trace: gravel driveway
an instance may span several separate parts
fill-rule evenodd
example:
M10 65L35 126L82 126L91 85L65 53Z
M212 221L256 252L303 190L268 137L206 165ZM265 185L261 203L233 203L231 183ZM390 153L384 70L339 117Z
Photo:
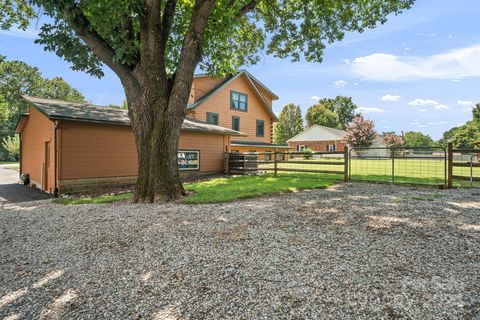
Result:
M291 319L480 319L480 190L441 190L355 183L345 183L323 190L317 190L217 205L145 205L123 204L67 206L50 204L49 200L3 206L0 213L0 317L11 319L35 318L62 319Z

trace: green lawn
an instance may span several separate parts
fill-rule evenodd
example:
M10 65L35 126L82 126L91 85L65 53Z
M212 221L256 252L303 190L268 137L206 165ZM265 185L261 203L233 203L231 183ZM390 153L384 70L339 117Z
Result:
M422 160L418 159L402 159L396 158L394 163L395 179L395 183L438 185L443 185L445 180L445 162L441 160L429 159ZM351 176L351 180L358 181L392 182L392 159L386 159L375 160L369 159L352 159L350 164ZM343 165L335 165L313 164L307 163L303 164L287 163L278 163L278 169L295 169L303 169L337 171L343 171ZM469 177L471 172L469 167L454 167L454 175ZM454 180L454 186L470 186L470 182L466 181ZM480 177L480 166L473 168L473 177ZM322 158L321 161L343 161L343 158ZM273 164L263 164L259 167L269 169L273 168ZM480 186L480 182L474 182L472 186ZM305 159L296 159L303 161Z
M185 185L185 188L194 193L182 199L182 203L209 203L226 202L241 199L257 197L272 194L286 192L294 192L306 189L312 189L325 188L339 182L343 177L339 175L325 174L295 173L282 173L275 177L271 174L259 176L240 176L228 178L219 178Z
M294 192L307 189L312 189L325 188L339 182L343 177L339 175L299 173L283 173L275 177L271 174L259 176L240 176L221 178L217 178L209 180L186 184L183 186L192 193L181 200L181 202L186 204L207 203L215 203L233 201L239 199L244 199L285 192ZM109 203L119 201L125 201L131 199L132 193L124 193L116 195L105 195L93 197L75 198L60 198L53 200L54 203L67 205L86 204L94 204Z

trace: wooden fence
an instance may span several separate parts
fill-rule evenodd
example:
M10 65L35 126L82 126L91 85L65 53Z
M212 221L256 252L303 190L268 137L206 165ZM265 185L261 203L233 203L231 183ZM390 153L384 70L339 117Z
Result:
M448 183L447 187L451 189L454 185L454 180L469 181L472 187L474 182L480 182L480 176L475 176L474 171L477 167L480 171L480 149L455 149L450 142L448 148ZM455 168L463 169L467 168L467 172L464 170L461 171L461 174L456 174Z
M335 174L343 176L344 181L357 180L380 182L416 184L427 184L450 188L458 186L480 186L480 149L454 149L450 143L447 150L436 147L421 147L433 149L429 153L410 156L403 154L397 155L389 149L385 156L377 156L371 157L361 154L356 156L346 147L344 151L326 152L263 152L241 153L229 152L225 154L225 173L241 174L259 172L271 172L276 176L278 172L289 172ZM396 169L395 160L399 161L398 176L405 172L407 176L400 179L379 179L378 175L384 171L386 176ZM370 170L360 178L362 166ZM417 147L403 147L407 150L420 152ZM380 163L388 169L382 170L374 165ZM351 161L356 161L353 168ZM441 149L438 153L435 149ZM392 174L395 178L397 173ZM391 163L391 168L387 166Z
M336 174L343 175L344 180L348 182L348 147L344 151L328 152L313 152L309 153L301 152L264 152L236 153L230 152L226 153L225 168L225 173L242 173L267 171L272 172L276 176L278 172L324 173L329 174Z

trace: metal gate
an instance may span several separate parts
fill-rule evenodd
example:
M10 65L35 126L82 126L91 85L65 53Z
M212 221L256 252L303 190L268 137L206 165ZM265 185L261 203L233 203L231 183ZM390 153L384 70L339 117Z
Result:
M393 183L404 184L417 184L434 185L442 187L447 187L447 152L445 148L439 147L370 147L368 148L352 148L349 152L349 179L352 181L363 181Z

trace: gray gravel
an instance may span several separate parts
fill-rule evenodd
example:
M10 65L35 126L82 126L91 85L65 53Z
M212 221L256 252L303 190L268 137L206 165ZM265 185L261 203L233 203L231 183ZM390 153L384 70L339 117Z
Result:
M224 319L372 319L480 319L480 190L442 190L356 183L338 185L327 189L214 205L147 205L125 204L65 206L44 201L5 205L0 210L0 318L18 319L31 318L60 319Z

